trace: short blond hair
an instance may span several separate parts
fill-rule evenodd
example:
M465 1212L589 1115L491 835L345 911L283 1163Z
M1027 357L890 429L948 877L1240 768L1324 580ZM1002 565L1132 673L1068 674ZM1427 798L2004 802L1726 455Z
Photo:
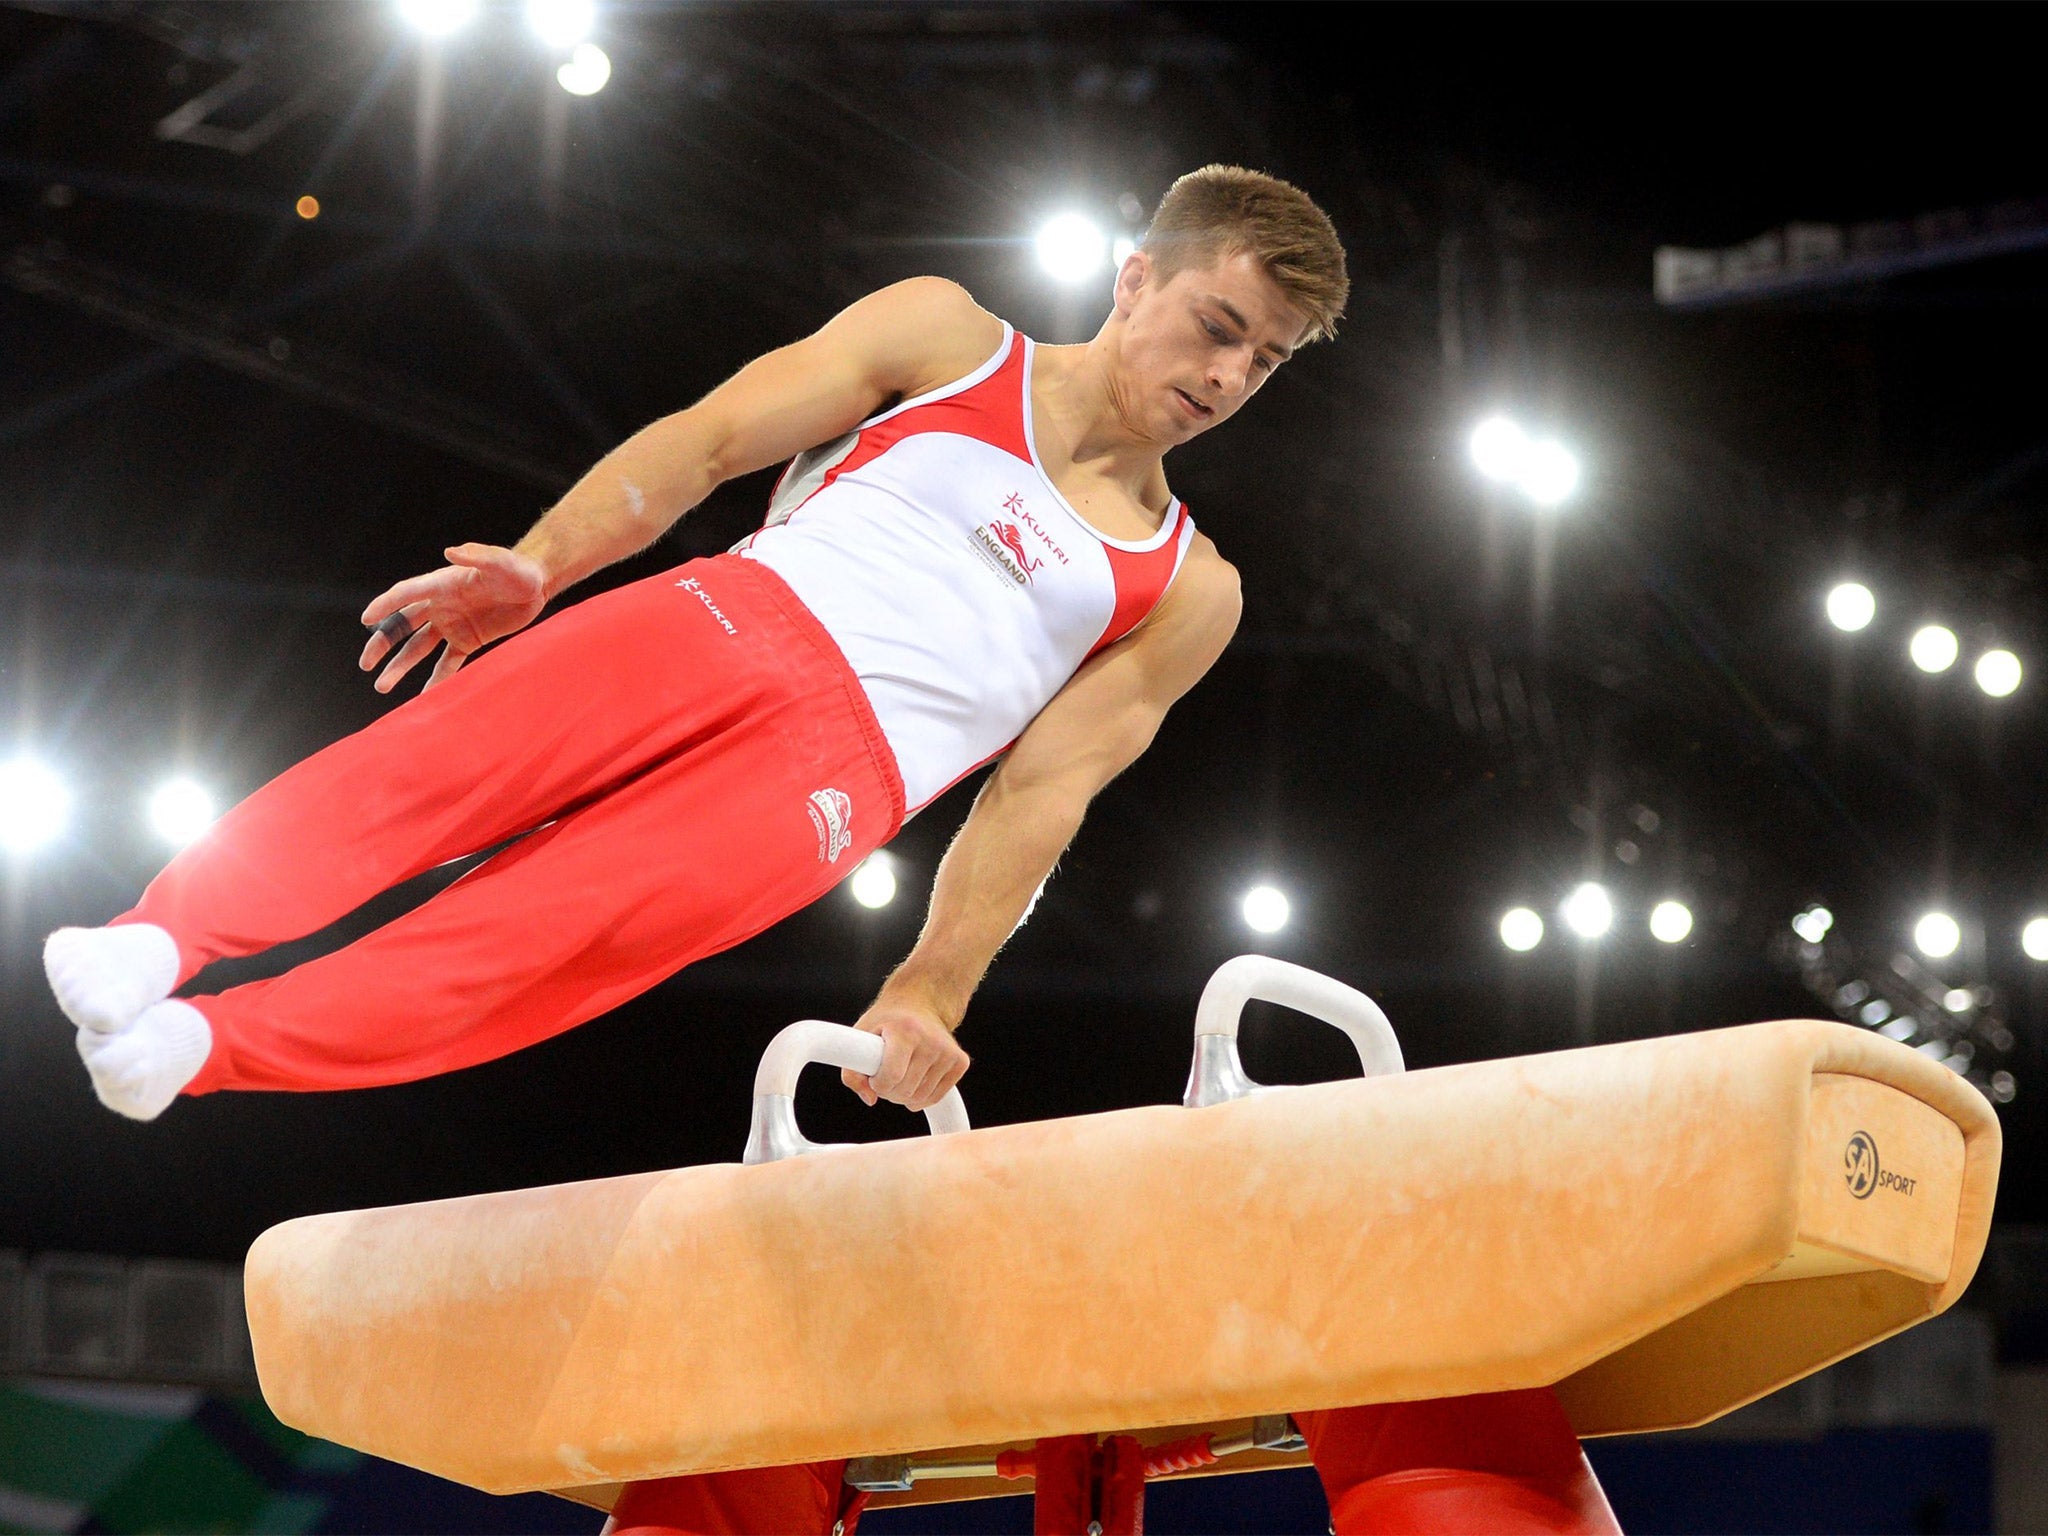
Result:
M1180 176L1165 194L1139 247L1149 254L1163 282L1185 268L1244 253L1252 254L1309 322L1302 342L1332 338L1348 297L1349 285L1345 253L1331 220L1305 192L1282 179L1242 167L1213 164Z

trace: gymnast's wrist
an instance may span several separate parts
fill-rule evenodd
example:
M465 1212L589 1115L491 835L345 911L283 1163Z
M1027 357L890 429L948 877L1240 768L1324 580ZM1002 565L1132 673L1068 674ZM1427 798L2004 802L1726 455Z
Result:
M533 562L540 570L544 601L551 603L580 577L580 573L574 571L551 539L537 538L531 533L513 547L513 553Z
M873 1005L925 1014L938 1020L948 1032L957 1032L966 1010L967 998L959 987L946 985L938 978L906 962L884 983Z

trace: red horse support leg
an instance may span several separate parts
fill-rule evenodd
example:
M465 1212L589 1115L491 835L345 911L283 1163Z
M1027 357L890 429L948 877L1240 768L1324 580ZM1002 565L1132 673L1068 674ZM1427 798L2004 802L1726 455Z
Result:
M1555 1395L1546 1388L1523 1391L1295 1414L1328 1496L1336 1536L1482 1532L1516 1536L1619 1536L1620 1528Z
M843 1486L844 1460L686 1476L635 1483L627 1487L613 1511L604 1536L853 1536L868 1495Z

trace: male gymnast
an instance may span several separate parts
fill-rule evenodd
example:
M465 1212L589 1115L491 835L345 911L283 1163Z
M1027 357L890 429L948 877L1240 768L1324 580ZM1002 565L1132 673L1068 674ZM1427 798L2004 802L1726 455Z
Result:
M1086 345L1037 347L944 279L913 278L864 297L811 336L754 361L694 406L645 427L604 458L513 548L460 544L442 569L398 583L369 606L362 666L385 692L440 647L423 694L279 775L173 860L130 911L103 928L58 930L45 944L46 971L103 1104L134 1119L154 1119L182 1092L332 1089L407 1081L496 1058L584 1022L815 901L946 787L1000 757L940 866L922 935L858 1023L884 1040L883 1066L848 1086L920 1110L950 1091L970 1062L954 1037L981 977L1076 833L1091 798L1147 748L1169 707L1207 671L1235 632L1238 577L1168 489L1163 456L1238 412L1300 345L1331 335L1348 293L1344 253L1328 217L1295 186L1249 170L1214 165L1180 178L1115 280L1113 313ZM721 482L792 457L761 530L733 550L600 594L499 647L576 581L649 546ZM214 996L172 997L203 966L310 934L416 873L506 844L420 907L336 952Z

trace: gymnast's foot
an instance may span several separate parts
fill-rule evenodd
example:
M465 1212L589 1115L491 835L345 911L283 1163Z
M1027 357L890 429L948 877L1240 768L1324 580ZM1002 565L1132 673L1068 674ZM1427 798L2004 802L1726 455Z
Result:
M168 932L156 925L139 923L97 928L61 928L48 937L43 955L49 983L63 1012L81 1029L106 1035L122 1032L146 1009L166 998L177 984L180 960L176 943Z
M105 1106L132 1119L148 1121L161 1114L200 1070L212 1050L211 1028L203 1014L185 1002L169 999L146 1009L124 1030L114 1035L81 1028L77 1036L78 1050L91 1075L97 1096Z

